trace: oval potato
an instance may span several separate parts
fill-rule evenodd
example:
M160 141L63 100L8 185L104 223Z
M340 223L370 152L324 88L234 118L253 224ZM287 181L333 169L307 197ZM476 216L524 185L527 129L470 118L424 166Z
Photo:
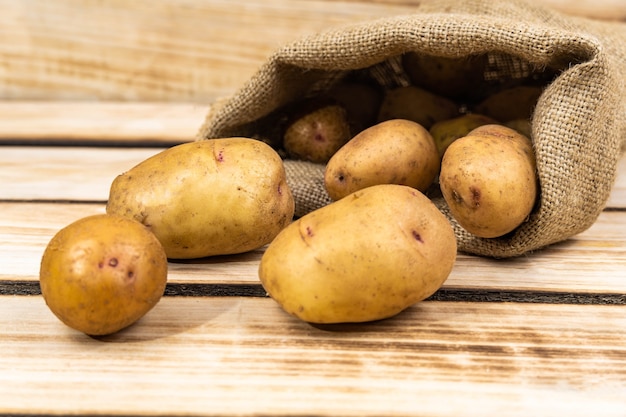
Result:
M525 221L533 209L538 191L535 158L531 141L520 133L508 127L493 124L479 127L471 131L468 135L453 142L448 148L443 157L439 179L442 193L449 207L451 214L465 230L477 236L485 238L493 238L502 236L512 231Z
M292 221L294 210L294 199L286 181L285 169L280 157L274 149L261 141L245 138L224 138L185 143L165 150L142 162L113 180L106 212L128 216L148 226L161 242L169 258L193 258L240 253L259 248L270 242L280 230Z
M266 249L259 266L259 277L268 294L287 312L307 322L320 323L364 322L391 317L434 293L447 278L453 267L457 252L456 239L449 221L426 196L411 187L392 184L384 184L366 188L303 216L284 229Z
M89 216L75 221L57 232L48 244L42 257L40 268L40 283L42 295L48 307L63 323L76 330L95 336L111 334L131 325L142 317L156 305L163 295L166 286L168 265L166 255L160 242L144 225L122 216L102 214Z
M338 200L360 189L377 184L397 184L411 186L423 192L431 185L439 172L440 160L433 138L425 128L418 124L409 120L396 119L379 123L361 132L336 152L327 164L324 178L325 186L330 197L334 200Z

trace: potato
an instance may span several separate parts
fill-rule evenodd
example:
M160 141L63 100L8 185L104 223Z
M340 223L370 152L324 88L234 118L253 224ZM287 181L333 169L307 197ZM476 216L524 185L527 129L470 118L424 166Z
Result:
M442 193L449 207L451 214L465 230L479 237L493 238L502 236L512 231L525 221L531 212L536 200L538 184L536 173L536 163L531 141L513 129L499 125L484 125L473 130L466 136L457 140L450 145L443 157L439 179Z
M467 114L451 119L443 120L436 123L430 128L429 132L433 138L441 159L450 144L458 138L466 136L469 132L477 127L487 124L493 124L497 123L495 119L479 114Z
M474 108L475 112L491 117L503 123L516 119L530 119L537 102L543 91L541 87L537 86L515 86L495 93L486 98Z
M392 317L408 307L432 295L444 283L453 267L457 254L456 238L448 220L426 196L411 187L392 184L384 184L366 188L303 216L284 229L267 248L262 257L259 268L259 277L268 294L287 312L306 322L323 323L365 322Z
M89 216L78 220L58 231L46 247L40 266L40 284L43 297L50 310L64 323L74 329L94 336L111 334L131 325L142 317L158 303L165 290L168 264L165 252L156 237L142 224L122 216L101 214Z
M484 82L484 74L487 68L488 60L486 55L478 55L456 58L435 56L409 52L402 56L403 67L412 83L436 94L455 99L475 99L482 90L481 86Z
M532 127L531 120L527 119L514 119L506 122L504 125L517 131L525 136L529 138L532 136Z
M424 192L432 183L439 172L440 160L433 139L427 130L417 123L402 118L379 123L361 132L336 152L327 164L324 178L325 186L331 199L338 200L353 192L366 187L379 184L398 184L410 186Z
M444 97L437 95L418 87L411 85L397 88L387 91L380 106L378 117L378 122L394 119L406 119L411 120L419 124L428 129L437 121L453 118L459 115L459 109L456 103Z
M294 210L294 199L286 182L284 165L276 151L261 141L245 138L224 138L185 143L162 151L115 178L111 186L107 208L108 213L119 214L132 218L148 226L160 240L169 258L186 259L246 252L263 246L271 241L279 231L292 221Z
M347 111L341 104L315 100L311 100L300 104L288 124L283 136L283 146L287 154L293 159L298 159L318 163L326 163L334 153L352 137Z
M368 83L353 81L342 82L335 86L329 91L328 96L340 104L346 109L351 133L353 135L375 124L382 99L382 91L378 88Z

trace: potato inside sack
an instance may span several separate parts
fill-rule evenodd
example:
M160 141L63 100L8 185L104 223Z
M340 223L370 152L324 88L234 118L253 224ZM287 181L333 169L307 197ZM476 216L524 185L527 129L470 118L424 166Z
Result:
M268 246L262 257L259 269L259 277L268 294L287 312L305 321L313 323L332 323L365 322L391 317L433 294L446 280L453 267L457 255L456 237L448 220L426 196L411 187L392 184L384 184L366 188L301 217L283 230Z
M350 139L352 135L348 113L343 104L325 99L317 100L313 99L298 103L284 132L282 143L287 155L291 158L320 163L326 163L336 151Z
M327 95L345 108L347 113L351 134L354 135L376 123L379 109L383 95L383 91L381 87L372 81L347 80L339 82L328 91Z
M425 89L435 94L459 101L470 101L480 98L483 93L485 80L485 75L489 62L486 54L464 56L466 57L443 57L414 52L408 52L402 56L402 65L412 84Z
M283 163L277 152L262 141L246 138L223 138L186 143L169 148L155 155L115 178L112 184L106 209L108 213L123 215L136 220L148 226L161 242L169 258L176 259L186 259L240 253L259 248L270 242L293 219L294 209L293 196L287 182Z
M465 136L472 130L480 126L487 124L496 124L497 121L487 116L479 114L470 113L452 119L448 119L440 121L431 126L429 132L433 138L439 154L440 158L442 158L449 145L457 139Z
M433 93L424 88L422 88L412 85L407 85L387 90L379 109L378 122L395 119L405 119L413 121L428 129L435 123L442 120L453 118L459 115L459 105L454 101L442 96Z
M373 185L384 184L397 184L411 186L423 192L432 184L439 171L440 159L433 139L425 128L411 120L397 119L383 122L373 126L359 133L335 153L326 166L324 182L329 195L333 200L338 200L356 191Z
M538 183L535 157L531 141L513 129L500 125L485 125L470 131L468 135L453 142L448 148L443 157L439 181L443 196L449 207L451 214L465 230L479 237L494 238L502 236L514 230L528 218L535 204L538 193Z
M497 120L502 123L507 123L516 120L530 120L538 100L541 95L543 88L539 86L531 85L522 85L503 89L487 97L474 107L475 112L488 116Z

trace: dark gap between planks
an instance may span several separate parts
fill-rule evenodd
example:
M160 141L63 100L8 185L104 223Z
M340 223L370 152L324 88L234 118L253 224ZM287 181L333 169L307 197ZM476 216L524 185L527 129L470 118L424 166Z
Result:
M523 291L479 290L467 289L442 288L424 301L463 302L486 302L493 303L504 302L558 304L615 305L626 305L626 294L614 293L581 293L559 292ZM265 298L269 296L260 284L205 284L183 283L168 283L163 296L170 297L180 296L191 297L258 297ZM27 296L37 296L42 295L38 281L2 281L0 285L0 295Z

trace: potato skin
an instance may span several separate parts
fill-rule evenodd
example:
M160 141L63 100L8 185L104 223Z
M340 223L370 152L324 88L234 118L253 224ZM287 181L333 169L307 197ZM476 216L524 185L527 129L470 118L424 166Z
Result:
M245 138L226 138L192 142L174 146L151 157L116 178L112 183L106 212L119 214L132 218L148 226L161 242L169 258L176 259L185 259L246 252L260 247L270 242L279 231L292 221L294 210L293 196L286 182L284 166L280 157L269 145L257 140Z
M346 110L350 127L350 132L353 135L375 124L377 119L378 112L383 95L382 89L372 83L359 82L355 81L349 81L345 82L341 82L333 87L328 93L329 97L342 105Z
M303 216L282 231L268 247L260 262L259 277L268 294L287 312L307 322L318 323L366 322L391 317L434 293L443 283L451 271L456 258L456 239L449 221L426 196L411 187L392 184L384 184L366 188Z
M457 139L465 136L472 130L480 126L487 124L496 124L497 121L489 117L479 114L473 114L469 113L452 119L442 120L432 125L429 132L433 138L441 159L449 145Z
M453 142L444 155L439 180L442 193L449 207L451 214L465 230L479 237L494 238L502 236L512 231L525 221L533 209L538 191L535 159L531 141L516 131L507 127L495 124L481 126L471 131L468 135Z
M352 137L349 116L345 107L337 103L325 103L321 102L306 102L301 104L303 108L298 110L283 134L283 146L288 155L292 158L318 163L326 163L334 153Z
M408 52L402 56L403 67L412 83L442 96L462 100L475 100L485 88L484 74L487 69L488 63L488 55L477 55L455 58L419 54L415 52Z
M512 120L521 119L525 119L530 120L535 107L543 91L542 87L536 86L528 86L522 85L499 91L487 97L475 107L474 111L478 113L486 115L495 119L502 123L506 123Z
M411 120L419 124L428 129L437 121L449 119L453 118L459 115L459 109L457 104L453 101L449 99L413 85L408 85L389 90L385 94L379 108L378 122L394 119L404 119Z
M351 193L369 186L380 184L397 184L411 186L423 192L432 184L440 169L440 158L432 137L424 127L410 120L394 119L377 124L359 133L335 153L326 166L324 181L329 196L334 200L338 200Z
M50 310L63 322L70 327L94 336L114 333L136 322L157 304L164 292L167 279L167 258L161 245L154 235L142 224L122 216L101 214L82 218L58 231L46 247L40 266L40 284L43 297Z

